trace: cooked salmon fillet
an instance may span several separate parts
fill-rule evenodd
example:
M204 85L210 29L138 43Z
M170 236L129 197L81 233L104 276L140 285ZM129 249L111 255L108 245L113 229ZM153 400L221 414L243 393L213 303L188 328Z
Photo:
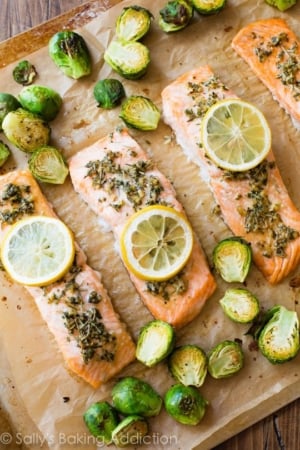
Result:
M135 359L135 344L114 309L106 290L101 282L100 275L86 264L86 256L76 243L76 253L75 260L71 269L62 279L46 287L34 287L24 286L33 298L42 316L53 335L69 369L91 385L96 388L117 374L127 365ZM56 216L55 212L42 193L38 185L28 170L21 171L17 170L0 177L0 243L7 231L15 222L29 215Z
M70 175L75 189L92 210L108 225L113 232L118 246L122 230L129 217L136 211L147 205L156 204L166 204L173 207L177 210L183 212L183 207L176 199L176 194L170 182L155 166L151 160L138 144L129 134L127 129L122 129L114 132L85 149L79 152L69 160ZM183 326L195 318L214 291L216 286L214 278L211 273L204 253L197 239L195 237L192 253L182 273L165 282L149 282L139 279L133 273L129 273L131 279L144 303L155 318L163 320L178 328Z
M296 126L300 127L300 41L288 25L285 20L278 18L271 18L256 21L247 25L239 31L232 41L232 47L248 64L261 81L266 85L271 92L273 96L292 118Z
M300 256L300 214L294 205L289 195L278 170L272 151L270 151L267 158L257 167L245 172L236 173L224 171L211 162L206 156L200 140L200 127L203 116L210 106L219 100L236 97L214 74L209 66L203 66L185 73L165 88L162 93L163 117L166 123L174 130L178 142L188 157L200 167L202 177L209 185L225 222L235 235L242 237L251 244L254 262L271 284L277 284L297 266Z

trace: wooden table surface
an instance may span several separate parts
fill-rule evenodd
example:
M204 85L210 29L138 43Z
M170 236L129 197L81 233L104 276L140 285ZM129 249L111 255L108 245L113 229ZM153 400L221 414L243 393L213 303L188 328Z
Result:
M300 400L297 400L283 408L261 421L221 444L213 450L300 450L300 429L299 425L300 407ZM34 27L57 16L64 14L73 9L85 4L85 0L0 0L0 42ZM11 52L11 56L13 59L13 52L9 47L7 51ZM65 15L61 20L67 20L69 16ZM255 386L253 386L253 395L255 395ZM96 0L88 2L97 4Z

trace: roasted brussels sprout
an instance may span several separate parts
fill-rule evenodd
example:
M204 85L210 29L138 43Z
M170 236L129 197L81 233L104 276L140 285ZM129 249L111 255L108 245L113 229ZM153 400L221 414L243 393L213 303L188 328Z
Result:
M144 326L141 330L139 334L136 351L136 358L147 366L152 367L169 355L173 348L175 340L175 335L174 328L166 322L159 320L153 320Z
M186 27L189 23L193 16L193 7L188 1L182 0L176 0L172 1L169 1L159 12L160 15L158 23L162 30L168 33L178 31Z
M299 339L299 319L296 311L292 311L280 305L276 305L267 312L263 320L263 324L257 333L258 337L258 346L263 355L273 364L278 364L283 363L292 359L298 354L300 348Z
M12 95L8 93L0 93L0 130L2 130L2 124L4 117L9 113L7 112L13 111L21 107L21 105L17 99L17 98Z
M74 79L78 79L88 75L91 73L92 65L90 53L84 38L76 32L68 30L58 32L52 36L49 42L49 55L54 62L66 76Z
M213 263L216 270L225 282L244 282L249 272L252 260L252 255L250 246L245 240L239 237L230 237L219 242L213 250Z
M137 41L141 39L149 30L151 25L151 20L153 16L151 12L143 7L134 5L129 7L124 7L122 12L118 17L116 23L116 34L119 39L126 41Z
M112 439L113 443L119 447L124 447L128 445L137 445L142 442L143 437L148 433L148 426L147 421L143 417L136 415L132 415L123 419L116 428L112 431Z
M119 419L117 411L107 402L103 401L94 403L87 409L83 416L84 421L88 429L92 435L98 438L101 438L105 444L110 444L112 441L112 433L119 423Z
M42 146L47 145L50 139L50 135L51 131L48 123L39 116L22 108L18 108L17 110L9 112L5 117L2 123L2 127L5 135L9 141L22 151L27 152L32 152Z
M54 184L63 184L69 172L69 170L63 157L60 151L54 147L50 146L42 146L33 151L28 162L29 168L33 175L36 179L42 182Z
M284 11L295 5L297 2L297 0L265 0L268 4L277 8L281 11Z
M146 131L156 130L160 119L160 112L157 106L149 98L142 96L134 95L127 98L122 104L120 114L120 118L124 121L127 126L141 130Z
M114 70L124 78L133 80L141 78L145 74L150 62L150 53L148 48L140 42L133 41L127 42L119 40L114 40L109 45L104 54L104 59L112 68Z
M207 358L205 352L201 348L196 345L190 344L186 344L175 349L170 356L168 361L169 369L173 377L180 383L186 386L190 385L192 386L199 387L203 385L207 374Z
M19 94L18 98L23 108L28 110L33 113L38 114L46 121L50 121L54 119L58 113L62 105L62 99L60 95L54 90L48 87L37 85L31 85L23 88Z
M189 425L198 425L204 416L208 403L202 396L197 388L193 386L185 386L181 384L177 384L170 387L166 393L164 398L164 402L167 413L179 423Z
M228 317L232 320L239 323L248 323L254 320L259 313L260 309L258 299L249 290L242 288L234 288L230 289L227 289L224 295L220 300L220 304L223 310Z
M237 342L229 340L225 340L216 345L208 354L208 371L211 376L216 379L225 378L229 377L233 375L237 372L243 367L244 359L244 355L240 344Z
M24 61L19 62L15 68L13 70L13 77L15 81L19 84L24 85L24 86L32 84L32 83L37 75L37 72L33 64L26 60L22 60Z
M4 142L0 140L0 167L2 167L5 163L11 154L11 152L9 148Z
M122 100L125 96L125 91L123 85L119 80L115 79L102 79L97 82L94 88L94 97L98 103L98 107L105 109L112 109L120 104Z
M150 384L140 379L131 376L127 376L116 383L112 390L112 398L113 406L120 412L125 415L140 415L144 417L156 416L160 411L162 404L162 399L158 393L154 390Z
M224 8L226 1L227 0L191 0L191 2L197 12L201 14L206 15L214 14L220 11Z

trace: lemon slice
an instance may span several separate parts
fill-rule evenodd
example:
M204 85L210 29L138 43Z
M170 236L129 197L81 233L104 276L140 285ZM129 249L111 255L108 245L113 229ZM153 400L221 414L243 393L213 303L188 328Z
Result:
M121 254L126 267L138 277L145 280L161 281L169 279L181 270L186 263L191 253L193 244L193 233L190 225L185 216L173 208L160 205L153 205L142 209L133 215L126 224L120 238L120 244Z
M4 238L1 249L1 259L4 267L12 279L24 285L37 286L44 286L58 280L68 271L72 264L74 259L75 251L73 236L68 227L59 219L41 216L32 216L23 219L14 224Z
M253 105L247 102L235 98L220 101L216 103L208 110L203 119L201 129L201 136L204 149L207 155L215 164L224 169L231 171L245 171L255 167L266 157L271 147L271 133L267 122L262 112Z

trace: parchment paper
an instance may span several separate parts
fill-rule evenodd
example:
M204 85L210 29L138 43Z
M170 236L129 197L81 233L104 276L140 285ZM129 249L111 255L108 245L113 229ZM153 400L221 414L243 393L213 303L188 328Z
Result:
M0 371L3 401L15 427L14 448L23 445L31 449L46 448L53 450L67 450L71 448L96 449L96 442L89 434L82 420L82 414L91 403L98 400L110 400L110 393L114 380L96 391L67 371L57 345L38 312L33 300L22 287L11 284L1 272L0 322L2 367ZM137 2L151 11L155 17L149 35L143 40L151 52L151 64L145 77L137 81L122 80L127 94L140 94L148 96L160 107L161 103L160 95L162 88L183 72L197 66L209 63L218 76L240 97L259 106L269 121L273 134L273 149L285 182L296 205L300 208L299 182L300 158L299 133L265 88L230 47L231 40L240 27L255 19L277 16L284 17L297 33L300 16L300 4L283 13L265 4L264 0L229 0L224 10L216 16L205 17L195 14L191 24L183 31L168 36L157 26L158 14L165 1L144 1ZM214 380L208 376L200 391L210 404L201 424L195 427L179 425L163 411L158 417L150 420L150 433L144 447L150 449L209 449L295 398L299 396L299 358L280 366L273 366L255 350L251 349L251 337L244 335L249 326L235 324L225 317L218 303L228 285L217 276L218 288L201 313L192 323L177 332L177 344L196 343L206 351L223 339L240 339L245 353L245 366L239 374L224 380ZM53 87L63 96L63 107L58 117L51 123L53 144L61 148L67 158L121 124L118 108L108 112L97 108L93 95L94 84L99 79L112 76L120 79L103 61L104 50L114 37L115 20L123 7L136 3L125 1L98 17L80 30L91 50L94 70L91 76L76 82L66 77L53 65L46 47L28 56L40 75L35 83ZM104 284L110 293L114 306L136 339L141 326L152 318L137 295L115 250L112 235L102 229L97 219L75 193L68 179L63 186L40 185L59 215L74 232L77 240L87 254L89 265L101 272ZM211 263L212 249L219 240L232 234L220 218L213 214L214 200L207 185L199 177L198 168L186 158L172 137L171 130L161 122L156 132L131 131L132 135L155 160L159 167L173 182L182 203ZM262 308L266 309L275 304L282 304L299 312L299 289L290 287L290 279L300 274L298 270L278 286L270 287L253 265L245 286L258 296ZM134 375L148 380L162 396L173 381L164 362L151 369L146 369L142 364L134 362L119 375ZM13 64L0 71L0 91L17 95L21 88L11 79ZM4 171L27 165L26 155L15 149L14 156L6 165ZM104 444L99 443L98 448L106 448Z

